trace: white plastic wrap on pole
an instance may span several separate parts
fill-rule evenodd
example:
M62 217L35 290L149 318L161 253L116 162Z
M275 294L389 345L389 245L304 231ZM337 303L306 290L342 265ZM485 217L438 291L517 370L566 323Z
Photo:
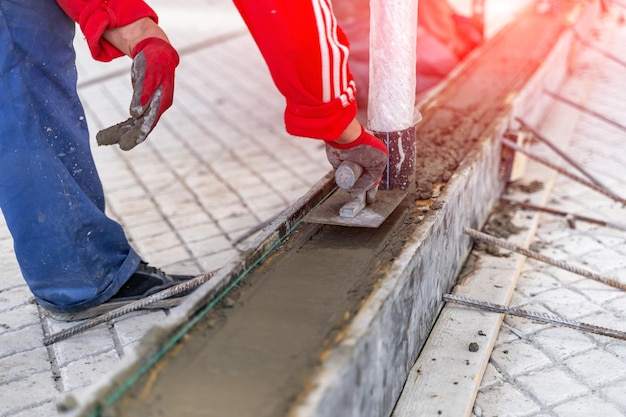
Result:
M368 127L372 130L380 132L391 132L404 130L416 124L419 120L419 114L415 114L416 62L417 14L418 0L370 0L370 55L369 70L370 78L368 100Z

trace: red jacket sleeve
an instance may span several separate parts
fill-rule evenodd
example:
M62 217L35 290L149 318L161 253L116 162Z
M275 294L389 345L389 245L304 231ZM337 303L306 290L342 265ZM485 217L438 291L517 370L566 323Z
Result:
M101 61L109 61L124 54L101 36L107 30L127 25L144 17L149 17L158 23L158 18L155 12L142 0L56 0L59 5L71 19L78 23L85 37L94 59Z

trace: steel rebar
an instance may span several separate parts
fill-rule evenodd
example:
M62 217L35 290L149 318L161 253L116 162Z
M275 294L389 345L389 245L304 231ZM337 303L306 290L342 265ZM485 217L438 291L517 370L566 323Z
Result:
M444 294L443 299L447 302L453 302L462 305L487 311L512 315L533 320L544 323L555 324L600 335L626 340L626 332L586 323L572 320L546 313L529 311L524 309L469 298L451 294Z
M579 164L571 158L564 152L553 143L544 136L540 134L529 125L525 121L520 118L514 119L519 123L535 137L535 138L543 143L564 159L566 161L575 168L592 182L597 185L607 190L609 189L605 186L598 180L589 173Z
M497 246L520 254L551 265L559 268L621 290L626 292L626 285L615 279L605 277L598 274L579 267L574 266L562 261L543 255L539 253L522 247L471 228L465 228L464 232L473 238L487 242Z
M563 217L577 221L581 221L610 228L614 228L622 231L626 231L626 225L623 225L594 218L566 212L543 206L540 206L524 202L516 201L505 198L501 198L500 201L509 205L525 209L543 212Z
M550 96L581 111L591 115L623 131L626 131L626 126L623 125L613 120L608 118L597 112L587 108L577 103L549 90L545 89L543 91Z
M153 303L167 299L179 294L197 287L208 281L217 271L213 271L165 289L152 295L130 303L94 318L93 318L74 326L56 333L44 338L43 343L47 346L70 337L83 332L100 324L108 322L118 317L147 307Z
M577 182L590 188L626 206L626 200L616 195L610 191L578 176L532 153L508 139L502 138L501 140L504 145L514 150L524 154L530 158L547 166Z

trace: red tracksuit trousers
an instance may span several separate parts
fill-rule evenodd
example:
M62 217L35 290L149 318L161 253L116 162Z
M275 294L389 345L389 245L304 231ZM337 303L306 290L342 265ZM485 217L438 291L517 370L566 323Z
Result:
M285 121L286 129L291 135L327 140L337 139L356 115L355 84L348 68L348 42L346 36L337 25L330 0L233 0L248 27L266 62L276 86L286 99Z

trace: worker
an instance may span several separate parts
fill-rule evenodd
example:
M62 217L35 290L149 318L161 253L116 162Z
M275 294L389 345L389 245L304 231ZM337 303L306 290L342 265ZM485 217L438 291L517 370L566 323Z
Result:
M103 189L92 157L84 112L76 91L75 53L72 47L76 21L84 35L91 53L96 60L107 61L126 55L132 58L131 76L133 87L129 119L98 133L95 138L100 145L116 145L125 150L131 150L144 141L173 101L174 78L179 56L160 27L155 12L141 0L17 0L0 4L0 115L0 206L13 239L15 252L22 273L37 302L49 316L61 320L75 320L93 317L191 278L171 275L145 263L130 245L120 224L106 216ZM345 36L336 25L328 0L273 1L265 0L236 0L236 4L266 60L275 83L286 99L285 124L287 131L295 135L325 140L329 160L335 167L344 160L357 161L366 171L354 188L368 190L378 185L386 163L387 149L383 143L363 129L356 119L355 85L347 66L348 51ZM179 303L181 299L169 299L154 306L169 307Z

